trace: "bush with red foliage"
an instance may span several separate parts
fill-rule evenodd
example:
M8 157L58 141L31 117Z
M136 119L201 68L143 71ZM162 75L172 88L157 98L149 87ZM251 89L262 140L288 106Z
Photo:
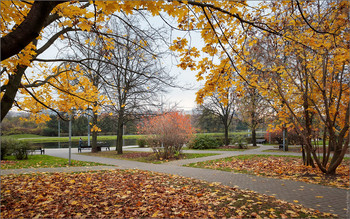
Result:
M145 118L144 118L142 122L138 124L138 133L147 135L146 139L147 143L153 150L156 154L158 158L167 159L179 155L181 150L182 146L190 140L194 131L191 125L190 118L182 113L178 112L169 112Z

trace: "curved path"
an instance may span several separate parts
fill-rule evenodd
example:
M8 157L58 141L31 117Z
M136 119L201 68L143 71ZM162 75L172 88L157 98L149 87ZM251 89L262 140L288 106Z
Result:
M78 167L60 168L19 169L17 170L2 170L0 175L15 173L13 174L39 172L71 172L95 170L122 169L137 169L172 174L204 180L210 182L220 182L221 184L242 189L252 190L267 195L274 196L279 199L292 203L296 200L306 207L316 209L324 212L328 212L337 214L342 218L349 218L350 198L349 190L335 188L295 181L263 177L237 173L216 170L187 167L181 166L185 164L239 155L246 154L262 154L285 155L287 153L281 153L261 152L265 150L272 148L272 146L261 146L260 148L243 151L197 151L185 150L184 153L219 153L219 155L199 158L175 161L161 164L152 164L132 161L98 157L86 156L82 153L77 155L77 148L72 148L72 159L76 160L97 162L115 166ZM68 149L46 149L46 154L59 157L68 158ZM140 148L129 146L123 150L142 151L149 151L149 148ZM288 153L288 155L301 155L296 153Z

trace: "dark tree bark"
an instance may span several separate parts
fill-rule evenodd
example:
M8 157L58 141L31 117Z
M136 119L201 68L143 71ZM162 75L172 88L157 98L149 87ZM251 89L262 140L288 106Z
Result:
M21 67L17 67L17 71L16 74L12 75L9 80L8 84L6 86L6 90L2 98L1 99L1 121L2 121L12 107L20 84L21 83L21 79L24 73L27 68L27 66L19 66Z
M38 37L46 21L54 7L55 7L59 4L63 3L65 1L35 1L30 11L23 22L14 30L3 37L1 37L1 61L5 60L10 57L18 53L37 37Z
M224 130L225 128L224 133L224 142L225 146L229 145L230 144L229 133L229 122L227 120L229 119L225 119L224 122Z
M257 146L256 139L256 130L254 125L252 128L252 142L253 146Z
M21 65L23 66L17 66L17 69L14 75L10 76L8 84L4 85L0 91L5 93L1 99L1 121L3 120L9 111L12 107L15 100L16 95L21 85L21 80L26 71L28 67L29 66L25 66ZM51 37L42 47L35 51L36 55L32 57L31 61L48 49L60 35L68 32L69 31L74 30L70 27L69 27L60 31ZM45 24L45 26L50 24L51 23L53 19L58 18L55 13L55 15L50 16ZM34 46L38 43L36 39L33 40Z
M118 117L117 132L117 142L116 146L117 154L122 154L123 152L122 148L123 144L123 137L124 121L124 113L123 108L122 108L119 113Z
M97 138L98 132L94 130L92 133L92 151L93 153L97 153L98 152L97 143ZM97 125L98 120L98 116L97 112L93 111L92 119L92 123L93 125ZM95 108L97 106L97 102L95 102L94 104Z

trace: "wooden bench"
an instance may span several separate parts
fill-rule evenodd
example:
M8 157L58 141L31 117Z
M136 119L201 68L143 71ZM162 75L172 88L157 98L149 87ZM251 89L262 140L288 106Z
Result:
M41 156L43 154L45 154L45 149L41 147L35 147L27 151L30 152L31 154L35 154L33 153L37 151L40 152Z
M78 153L79 153L83 152L80 150L85 149L91 149L92 147L93 146L81 145L83 146L78 146Z
M110 144L106 142L97 142L97 149L98 151L102 151L102 148L106 148L106 152L107 150L110 151ZM83 151L80 150L85 149L92 149L92 146L82 145L83 146L78 146L78 153Z
M262 144L266 143L266 139L256 139L256 143L261 144Z
M109 145L105 145L103 146L97 146L98 151L102 151L102 148L106 148L106 152L107 150L110 151L110 146Z

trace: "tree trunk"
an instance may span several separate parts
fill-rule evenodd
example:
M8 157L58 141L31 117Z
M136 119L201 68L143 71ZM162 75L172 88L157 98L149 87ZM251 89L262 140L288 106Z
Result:
M306 162L305 151L303 143L301 146L302 149L302 153L303 165L306 165Z
M123 149L122 151L123 143L123 125L119 125L118 123L117 138L117 142L116 146L117 154L123 154Z
M312 166L314 169L315 166L311 155L311 151L310 150L306 150L306 165L308 166Z
M123 110L120 110L118 117L117 123L117 141L116 148L117 154L123 154L123 149L122 151L123 143L123 137L124 121L124 114Z
M225 123L224 127L225 131L224 129L225 134L224 139L225 137L224 142L225 146L229 145L230 144L229 135L229 128L227 124L228 123Z
M98 152L97 143L97 130L93 130L92 133L92 151L93 153L97 153ZM97 125L98 116L96 111L93 111L92 122L92 126L94 127L98 126ZM97 104L98 103L94 104L97 105Z
M55 7L59 4L63 3L65 1L35 1L32 6L29 12L22 23L16 28L5 36L1 37L1 61L5 60L13 55L17 54L36 38L38 37L47 19L54 7Z
M10 77L10 79L6 87L6 90L2 98L1 99L1 121L2 121L12 107L15 98L19 87L21 82L22 77L24 73L27 68L26 66L20 66L22 67L17 67L17 69L16 74Z
M256 139L256 131L255 126L252 126L252 142L253 146L257 146Z
M286 151L290 150L288 148L288 129L286 128L284 128L285 132L285 136L284 143L285 143L284 147L285 145L284 150Z

